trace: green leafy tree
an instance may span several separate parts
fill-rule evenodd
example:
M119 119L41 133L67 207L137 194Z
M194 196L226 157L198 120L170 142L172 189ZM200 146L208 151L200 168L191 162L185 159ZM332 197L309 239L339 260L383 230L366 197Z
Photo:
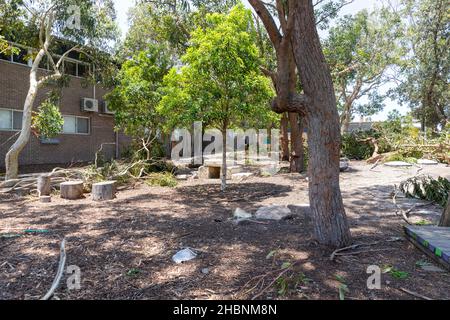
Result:
M147 49L137 53L129 60L124 63L117 77L117 84L111 93L107 95L109 106L115 113L116 126L127 134L136 138L142 141L144 149L149 151L147 155L150 159L150 153L151 143L154 139L162 125L161 118L157 112L156 107L162 98L160 90L164 76L168 73L172 66L172 62L165 46L161 45L149 45Z
M139 2L130 10L130 28L120 51L123 57L130 57L137 51L141 51L146 49L148 44L157 43L164 44L171 49L171 53L174 59L180 58L185 52L189 45L190 35L199 21L202 21L207 13L220 12L228 12L230 8L237 4L239 0L178 0L156 1L147 0Z
M165 79L166 86L165 91L166 95L162 100L159 110L178 125L191 126L194 121L203 121L204 125L221 131L223 138L222 181L222 191L226 189L227 156L225 147L227 143L227 129L245 123L246 119L267 109L267 104L273 94L268 79L259 73L260 62L258 49L254 41L254 33L251 12L245 9L243 5L238 5L232 9L228 15L222 14L210 14L206 16L207 27L198 27L191 35L192 45L181 59L185 65L181 70L172 69Z
M17 30L30 30L30 34L23 36L18 35L9 26L10 32L6 34L13 40L18 39L23 43L36 49L30 54L33 61L30 71L30 79L28 93L24 103L22 129L19 136L6 155L6 180L17 178L19 167L19 155L29 141L32 123L32 109L39 90L50 83L61 80L64 76L63 65L64 59L70 54L76 52L92 57L98 49L111 50L110 43L117 38L117 27L114 21L115 14L113 2L109 0L99 2L91 0L61 0L55 1L51 0L29 1L6 0L6 7L2 1L0 7L5 14L1 17L2 26L6 26L5 21L13 21ZM39 65L46 58L52 70L41 77L38 73ZM70 47L56 60L54 50L62 42ZM55 41L56 36L60 41Z
M449 120L450 112L449 75L450 69L450 18L447 0L401 0L402 5L398 13L400 17L404 18L404 27L403 46L409 50L403 58L399 71L401 84L395 89L395 96L399 98L401 103L410 106L415 117L421 120L423 132L427 127L435 130L440 123L444 127Z
M340 19L337 25L331 28L328 39L324 43L324 52L331 69L334 80L341 120L341 129L342 133L348 132L350 123L356 113L362 116L371 116L381 111L384 107L384 100L387 96L380 94L380 88L390 81L389 70L398 60L401 54L400 49L396 44L400 34L398 26L400 21L386 9L382 9L370 14L365 10L360 12L353 16L348 15ZM364 96L369 102L365 104L359 103Z

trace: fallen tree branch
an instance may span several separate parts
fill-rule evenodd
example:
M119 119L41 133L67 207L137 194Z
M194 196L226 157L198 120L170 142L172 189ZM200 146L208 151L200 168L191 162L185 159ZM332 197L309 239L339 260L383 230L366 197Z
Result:
M47 293L41 300L49 300L54 294L54 293L59 286L60 283L63 275L66 261L66 255L65 244L66 240L65 239L61 242L60 253L60 259L58 269L54 280L50 289Z
M417 293L406 289L405 288L401 288L398 290L400 290L415 297L425 300L431 301L434 300L428 297Z
M337 256L348 255L350 254L341 254L341 252L358 249L357 248L374 246L383 243L390 243L400 241L403 239L399 238L392 238L384 241L376 241L378 242L356 244L343 248L335 250L331 255L330 258L331 261L334 261ZM365 252L371 252L369 251L361 251L356 254L359 254Z
M396 214L399 215L399 212L402 218L408 225L412 225L413 224L409 221L408 214L410 213L415 209L414 207L406 212L397 204L397 198L399 191L396 184L395 186L394 184L394 190L393 203L397 209Z

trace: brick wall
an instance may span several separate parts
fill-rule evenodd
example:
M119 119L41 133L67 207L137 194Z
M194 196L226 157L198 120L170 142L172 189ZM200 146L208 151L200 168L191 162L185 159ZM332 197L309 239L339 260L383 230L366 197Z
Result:
M114 121L112 116L99 113L90 113L82 112L80 108L80 102L82 98L94 98L94 89L92 85L84 86L81 78L71 77L70 85L62 90L61 105L61 114L66 115L90 117L90 135L61 134L58 138L60 143L56 145L46 145L41 143L37 137L31 136L30 141L22 152L20 158L20 165L60 164L76 162L88 162L93 160L96 152L100 147L102 143L116 143L116 135L113 129ZM15 64L0 60L0 108L23 110L23 105L28 91L30 70L28 66ZM0 168L4 168L5 164L4 159L9 148L15 140L14 135L18 132L0 131ZM41 88L33 107L34 111L47 96L49 88ZM129 138L119 133L119 155L123 152L130 142ZM95 98L99 100L99 109L107 91L97 86L95 92ZM104 148L106 157L115 157L115 146L107 144Z

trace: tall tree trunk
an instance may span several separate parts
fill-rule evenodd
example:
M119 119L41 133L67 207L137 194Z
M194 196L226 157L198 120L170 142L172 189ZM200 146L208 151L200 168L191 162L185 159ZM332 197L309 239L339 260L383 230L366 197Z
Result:
M447 204L446 209L445 209L440 222L439 225L441 227L450 227L450 194L448 200Z
M300 129L300 125L299 121L300 117L298 113L289 113L289 117L291 130L291 150L290 167L290 171L293 172L300 173L304 171L303 164L304 153L303 146L303 139L302 132Z
M338 247L347 246L351 241L351 236L341 194L339 177L340 173L340 124L332 78L323 53L315 23L314 9L312 0L291 0L290 5L293 10L294 30L292 36L295 57L305 95L309 98L309 107L305 109L308 123L309 155L309 178L310 202L313 215L315 234L320 243Z
M36 57L34 61L30 72L29 89L24 105L23 111L22 128L19 137L11 147L6 155L5 161L6 167L6 180L17 179L19 172L19 156L21 152L25 147L29 141L31 132L32 116L32 109L37 95L39 84L37 77L37 73L38 67L46 51L41 50Z
M282 161L289 161L289 141L288 126L289 122L288 118L287 113L283 113L282 115L281 122L281 140L282 150L281 148L282 154Z

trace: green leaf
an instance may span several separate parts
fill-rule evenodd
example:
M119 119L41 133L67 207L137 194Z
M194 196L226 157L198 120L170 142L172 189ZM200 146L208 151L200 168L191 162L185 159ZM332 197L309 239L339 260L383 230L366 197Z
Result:
M282 264L281 269L287 269L291 267L293 265L289 262L286 262Z

